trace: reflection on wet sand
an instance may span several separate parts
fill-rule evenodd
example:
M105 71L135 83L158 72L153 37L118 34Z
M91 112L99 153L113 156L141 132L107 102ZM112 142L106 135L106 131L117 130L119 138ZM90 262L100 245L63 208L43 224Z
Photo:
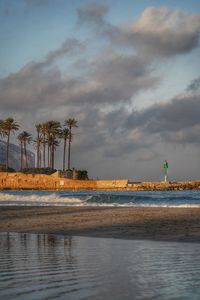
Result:
M108 300L112 299L119 300L123 299L127 300L147 298L154 299L173 299L177 297L181 299L196 299L200 292L200 259L198 243L185 243L163 242L123 240L98 238L73 237L39 234L11 233L1 233L0 238L0 299L18 300L31 299L49 299L86 300L100 299Z

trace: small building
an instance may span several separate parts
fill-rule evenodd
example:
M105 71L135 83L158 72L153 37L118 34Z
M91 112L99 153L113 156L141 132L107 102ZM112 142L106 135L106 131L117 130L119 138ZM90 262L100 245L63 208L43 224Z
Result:
M63 171L59 170L52 174L51 176L59 178L75 179L78 180L86 180L90 179L88 177L88 172L85 170L77 170L73 168L73 170L69 170Z

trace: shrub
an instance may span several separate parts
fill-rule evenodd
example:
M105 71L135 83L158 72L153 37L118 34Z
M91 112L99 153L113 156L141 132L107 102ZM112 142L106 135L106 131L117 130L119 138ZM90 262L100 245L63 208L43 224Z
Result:
M50 175L57 171L58 170L50 168L46 167L48 168L29 168L21 170L20 172L27 174L43 174Z

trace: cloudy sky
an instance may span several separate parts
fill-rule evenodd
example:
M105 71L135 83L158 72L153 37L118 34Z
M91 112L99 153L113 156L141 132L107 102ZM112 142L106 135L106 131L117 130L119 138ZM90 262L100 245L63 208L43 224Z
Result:
M194 0L171 1L153 0L105 0L94 2L83 0L0 0L0 59L0 118L13 117L21 124L21 130L26 130L34 134L34 124L52 119L62 122L70 117L77 119L79 127L75 129L72 150L72 165L76 168L87 169L91 178L129 178L135 180L163 180L162 163L166 158L169 163L169 176L171 180L178 180L200 178L200 48L199 44L200 32L200 1ZM57 150L57 167L61 168L61 150Z

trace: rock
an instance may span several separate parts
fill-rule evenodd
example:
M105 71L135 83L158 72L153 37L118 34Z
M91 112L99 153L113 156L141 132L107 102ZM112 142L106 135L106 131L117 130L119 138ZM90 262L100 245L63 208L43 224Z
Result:
M21 158L20 154L21 152L20 147L14 144L10 144L9 151L9 167L14 168L12 169L19 170L20 168ZM6 162L6 142L1 140L0 141L0 164L5 164ZM32 152L28 150L27 151L28 163L28 167L31 168L35 167L35 154ZM25 168L25 163L24 166Z

